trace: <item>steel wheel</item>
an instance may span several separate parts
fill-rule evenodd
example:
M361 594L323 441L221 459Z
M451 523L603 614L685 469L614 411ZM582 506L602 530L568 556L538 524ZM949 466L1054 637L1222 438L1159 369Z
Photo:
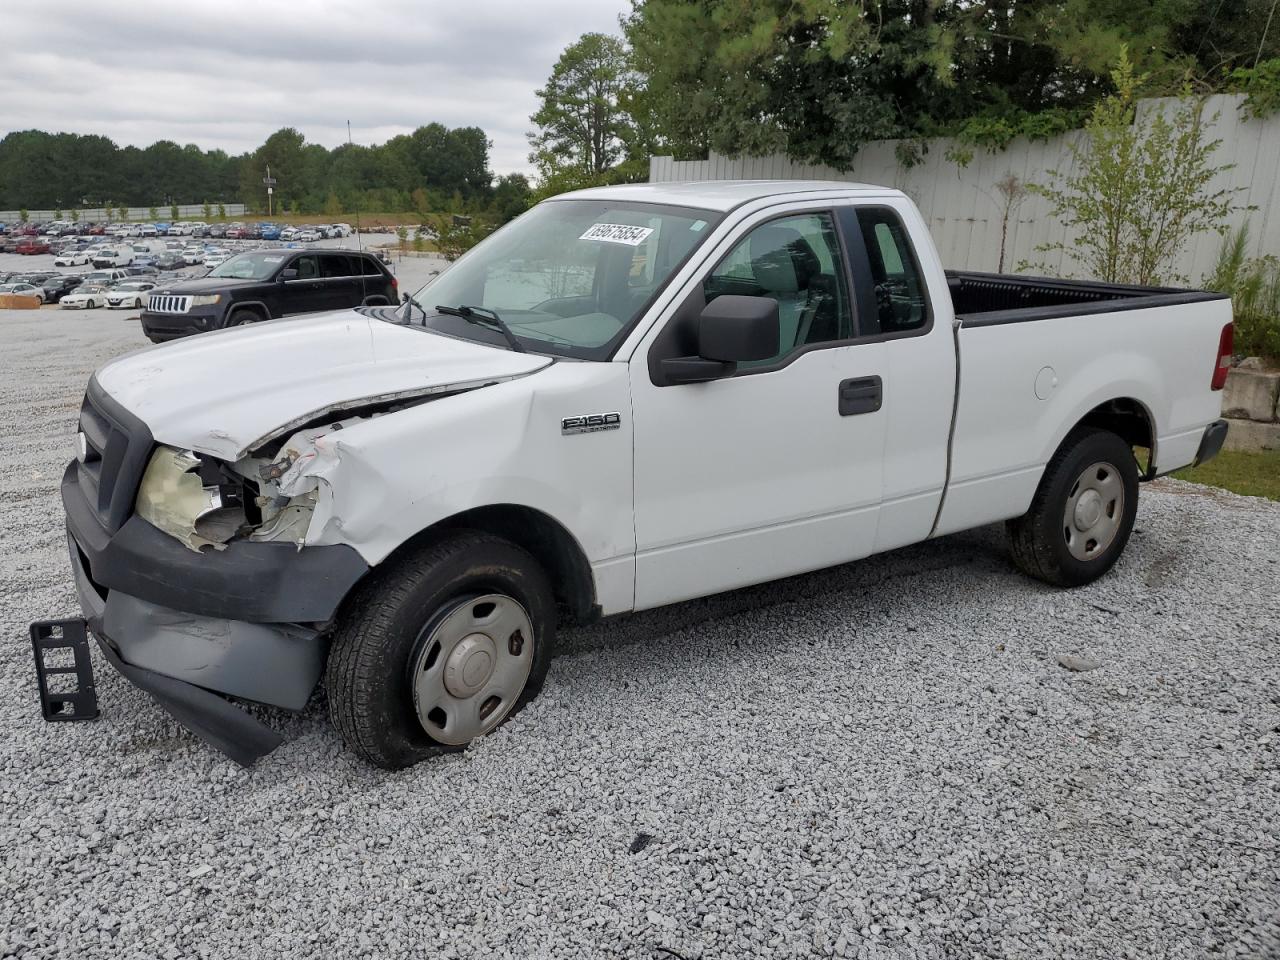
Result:
M534 630L528 613L518 601L504 594L489 594L462 599L433 619L425 629L412 662L412 685L415 710L424 730L436 741L453 746L462 746L494 729L517 703L528 679L534 657Z
M1067 547L1072 556L1083 561L1092 560L1110 546L1120 528L1124 514L1124 485L1119 472L1111 463L1100 461L1089 465L1077 478L1067 498L1063 518L1063 528Z

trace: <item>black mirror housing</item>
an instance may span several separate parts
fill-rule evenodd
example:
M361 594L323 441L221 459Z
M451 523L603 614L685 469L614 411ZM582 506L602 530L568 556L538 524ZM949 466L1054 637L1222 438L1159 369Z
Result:
M298 276L298 271L294 268L286 268L281 271L279 278L282 281L286 281L296 279Z
M714 298L701 312L698 323L698 352L700 357L724 363L736 363L766 360L776 356L779 351L779 311L777 302L771 298L725 294Z

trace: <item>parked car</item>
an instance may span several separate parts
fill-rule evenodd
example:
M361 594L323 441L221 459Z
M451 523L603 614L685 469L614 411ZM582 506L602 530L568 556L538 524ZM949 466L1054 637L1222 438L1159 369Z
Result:
M325 231L326 238L344 238L352 235L353 229L350 224L344 223L336 223L328 226Z
M156 287L156 282L149 279L130 279L121 282L106 292L106 303L108 308L131 307L137 309L141 309L146 299L147 294Z
M95 268L118 267L125 267L132 263L135 257L135 253L131 246L119 245L100 250L93 258L91 262Z
M106 270L96 271L86 274L83 278L83 283L88 284L103 284L109 286L113 285L118 282L130 278L127 270L120 268Z
M129 277L149 277L153 278L159 275L159 269L150 261L136 260L124 269Z
M172 225L168 222L158 222L154 225L157 235L162 236L168 235L172 229Z
M59 303L63 297L80 286L83 278L75 275L59 275L45 280L41 286L44 303Z
M260 238L264 240L273 241L280 239L282 230L280 224L270 223L265 223L260 225Z
M398 303L397 281L373 255L355 252L289 251L276 249L242 253L217 266L205 278L163 286L155 291L141 317L144 334L155 342L221 328L305 313L370 305L392 306Z
M156 238L159 234L158 228L153 224L144 224L139 227L138 236L142 238Z
M155 262L156 268L162 271L169 271L184 268L188 263L181 253L176 251L172 251L164 254L157 258Z
M21 243L17 245L14 251L18 254L27 255L49 254L51 250L49 243L45 240L29 236Z
M90 282L86 281L70 292L63 296L59 302L59 307L66 309L89 309L106 306L106 294L109 289L107 284L99 282Z
M283 226L277 239L284 241L290 241L295 240L299 231L298 227L291 225Z
M217 223L208 227L205 236L212 238L225 238L227 235L227 224Z
M69 267L83 265L87 265L90 261L89 255L85 249L81 248L67 248L58 254L54 261L54 265L60 267Z
M323 235L319 229L314 227L310 227L299 230L294 239L304 242L314 242L323 239Z
M0 284L0 296L9 295L31 297L36 297L42 304L44 301L43 291L40 287L25 281L19 281L10 283Z
M32 284L36 286L40 286L49 279L58 275L56 271L46 270L39 270L35 271L27 271L16 277L10 282L23 281Z

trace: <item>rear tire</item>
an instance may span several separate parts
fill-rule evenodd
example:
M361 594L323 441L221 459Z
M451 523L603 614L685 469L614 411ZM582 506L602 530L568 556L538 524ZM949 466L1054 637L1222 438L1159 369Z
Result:
M330 647L325 679L331 721L349 749L373 765L398 770L440 753L463 748L469 741L490 732L528 703L540 690L550 663L555 639L556 609L548 577L531 555L510 542L476 531L457 531L436 542L412 552L372 575L345 605Z
M1006 523L1014 566L1026 574L1055 586L1072 587L1089 583L1106 573L1123 552L1136 518L1138 495L1138 471L1136 459L1126 441L1108 431L1081 426L1069 434L1048 464L1027 514Z

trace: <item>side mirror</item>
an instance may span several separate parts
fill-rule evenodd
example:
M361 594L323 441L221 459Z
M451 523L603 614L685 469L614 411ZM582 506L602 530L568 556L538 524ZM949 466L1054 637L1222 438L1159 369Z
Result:
M287 268L282 270L278 280L285 281L292 280L298 278L298 270L294 268Z
M779 312L777 302L771 298L734 295L721 295L705 306L697 320L696 340L698 356L669 358L661 361L662 374L668 384L699 383L734 376L739 363L766 360L779 353Z

